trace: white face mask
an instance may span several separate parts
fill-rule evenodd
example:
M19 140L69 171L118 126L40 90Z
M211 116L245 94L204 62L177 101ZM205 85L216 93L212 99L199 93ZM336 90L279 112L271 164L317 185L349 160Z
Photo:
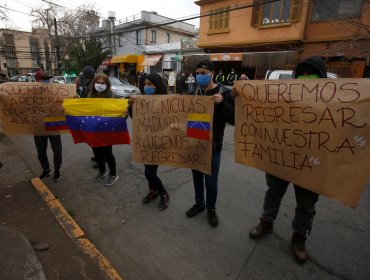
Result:
M104 84L95 84L94 86L97 92L102 92L106 90L107 86Z

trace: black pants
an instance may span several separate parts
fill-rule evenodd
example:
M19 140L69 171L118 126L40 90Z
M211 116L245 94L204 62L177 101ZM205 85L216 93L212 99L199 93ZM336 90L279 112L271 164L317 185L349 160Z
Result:
M110 175L115 176L116 174L116 163L115 158L112 152L112 146L103 146L99 147L94 147L92 148L98 165L99 171L104 173L106 170L105 163L106 161L110 170Z
M34 136L34 141L36 146L38 158L41 165L44 170L49 170L50 168L49 162L48 160L47 153L48 139L49 139L52 149L53 153L53 157L54 169L58 171L61 167L62 161L62 149L61 136L59 135L51 135L49 136Z
M160 195L163 195L167 193L167 192L164 187L162 182L158 176L157 173L158 165L145 165L145 176L148 181L149 186L149 190L150 189L154 191L158 191Z
M316 212L315 209L315 205L318 200L319 195L309 190L303 188L295 184L294 186L296 201L295 216L292 224L294 232L298 233L303 236L307 238L311 232L313 220ZM266 173L266 181L268 186L268 190L266 192L264 202L262 218L267 221L272 221L276 219L278 213L282 198L286 192L289 182L272 175Z

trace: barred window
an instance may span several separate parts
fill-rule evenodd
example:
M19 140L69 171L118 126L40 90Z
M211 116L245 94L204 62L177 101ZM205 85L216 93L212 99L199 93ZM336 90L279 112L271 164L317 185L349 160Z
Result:
M311 18L312 21L323 21L340 20L344 19L360 17L362 12L363 6L363 0L314 0Z

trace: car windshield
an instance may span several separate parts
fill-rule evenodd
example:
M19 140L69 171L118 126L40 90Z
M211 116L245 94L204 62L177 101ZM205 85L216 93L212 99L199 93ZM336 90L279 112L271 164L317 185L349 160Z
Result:
M111 77L110 78L111 83L114 87L115 85L117 86L121 86L122 84L126 85L130 84L129 83L119 78Z
M291 74L280 74L279 77L279 79L292 79L293 78Z
M77 77L73 76L68 76L64 77L66 78L66 83L71 83L75 82L75 81Z

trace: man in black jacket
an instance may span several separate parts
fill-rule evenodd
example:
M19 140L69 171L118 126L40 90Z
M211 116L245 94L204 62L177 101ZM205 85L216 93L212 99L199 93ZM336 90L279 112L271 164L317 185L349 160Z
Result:
M293 228L293 233L291 241L291 252L294 259L297 263L303 264L307 258L307 252L305 246L305 242L311 232L313 220L316 212L315 209L315 205L318 200L319 195L318 194L294 184L295 195L297 206L295 209L295 216L292 224ZM268 187L265 195L263 209L259 224L253 227L249 233L250 238L255 239L259 238L273 231L273 223L277 216L282 199L290 182L289 182L270 174L266 174L266 180ZM306 59L297 65L293 73L293 78L299 79L316 78L327 78L325 63L320 57L314 56Z
M207 214L208 220L211 226L216 227L218 224L218 218L215 210L218 191L218 177L223 139L226 122L234 124L234 98L230 90L220 85L216 84L213 80L215 75L213 62L205 60L197 64L196 69L196 78L198 86L196 86L192 94L199 95L212 96L215 104L213 119L213 144L211 168L211 175L208 175L196 170L192 170L195 195L195 203L186 213L186 217L192 217L203 211L207 208ZM206 189L206 200L204 196L204 186Z

